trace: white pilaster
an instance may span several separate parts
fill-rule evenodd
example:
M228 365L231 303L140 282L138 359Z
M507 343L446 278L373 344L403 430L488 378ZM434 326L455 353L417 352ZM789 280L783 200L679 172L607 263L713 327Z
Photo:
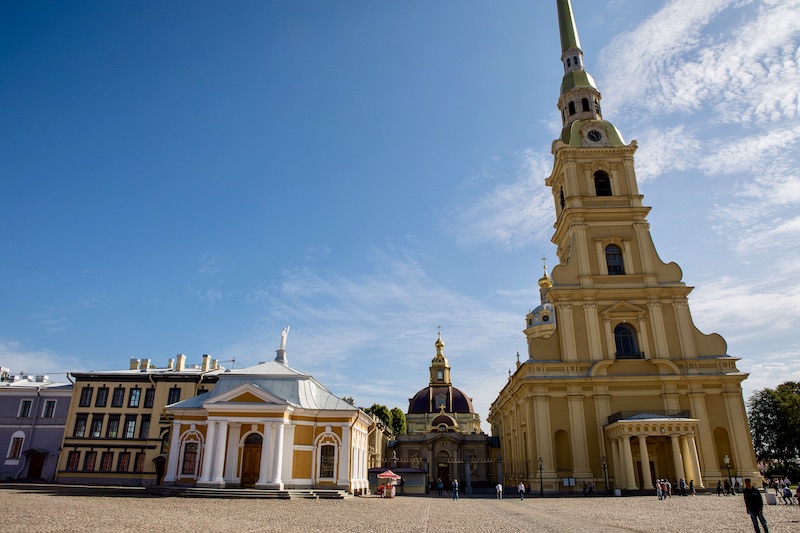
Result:
M167 466L167 471L163 481L164 484L174 484L179 465L180 433L181 423L178 421L173 422L170 437L170 445Z
M211 478L214 458L216 426L216 421L208 421L207 424L206 438L203 450L203 454L202 469L198 484L208 484Z

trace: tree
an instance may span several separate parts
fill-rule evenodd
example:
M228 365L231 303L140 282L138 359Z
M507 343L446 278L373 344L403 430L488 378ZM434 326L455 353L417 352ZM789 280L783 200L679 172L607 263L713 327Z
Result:
M773 389L766 388L755 392L748 400L748 417L755 450L757 457L760 461L777 461L785 466L790 462L796 462L800 453L800 382L786 382Z
M402 435L406 433L407 426L406 422L406 418L404 413L399 407L395 407L390 410L391 420L391 426L392 430L395 435Z
M363 410L367 413L375 416L382 421L385 426L391 428L391 413L388 408L384 405L380 405L376 403L370 407Z
M354 398L352 397L347 397L348 396L340 398L347 403L354 406Z

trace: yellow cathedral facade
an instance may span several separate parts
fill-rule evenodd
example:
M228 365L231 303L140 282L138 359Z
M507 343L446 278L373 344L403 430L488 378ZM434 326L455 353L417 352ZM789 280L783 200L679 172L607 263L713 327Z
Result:
M564 73L558 105L563 125L561 136L552 143L553 169L545 184L552 190L556 215L552 240L557 247L558 264L539 280L541 303L525 317L528 359L520 363L490 408L488 422L501 441L505 485L524 481L532 490L564 491L566 486L594 482L599 490L649 490L657 479L693 481L696 488L709 487L730 476L759 478L741 387L747 375L737 369L737 359L726 354L727 346L721 335L701 333L693 323L688 303L689 288L678 264L661 262L653 243L634 168L635 140L626 145L620 132L601 115L601 94L586 71L570 0L557 0Z

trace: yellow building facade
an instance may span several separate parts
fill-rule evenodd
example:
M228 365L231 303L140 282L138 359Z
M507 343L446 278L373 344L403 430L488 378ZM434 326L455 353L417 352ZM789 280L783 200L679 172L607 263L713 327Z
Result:
M368 489L367 469L370 458L370 434L375 424L370 416L334 395L312 377L288 367L284 350L279 350L275 361L222 374L213 391L170 406L166 410L172 426L166 474L163 485L190 485L208 487L250 487L266 489L338 489L360 494Z
M211 390L224 369L208 355L203 356L201 365L186 365L186 355L181 354L169 360L166 367L157 368L149 359L131 359L128 370L77 372L69 373L75 381L58 462L57 479L60 483L151 486L159 484L164 475L169 441L170 426L163 413L166 406Z
M556 214L553 242L557 247L558 264L539 280L541 303L526 316L527 361L518 362L516 370L491 406L488 419L494 435L500 437L507 485L523 478L534 490L557 491L572 483L594 482L598 489L649 490L657 478L692 481L699 489L731 476L759 478L741 390L746 375L736 368L737 359L726 354L727 344L719 334L705 335L694 326L687 301L692 288L685 285L679 265L661 262L652 240L634 169L635 140L626 144L618 130L601 116L600 95L590 74L586 73L570 0L557 0L564 72L558 105L563 121L562 135L553 144L554 166L545 184L552 189Z

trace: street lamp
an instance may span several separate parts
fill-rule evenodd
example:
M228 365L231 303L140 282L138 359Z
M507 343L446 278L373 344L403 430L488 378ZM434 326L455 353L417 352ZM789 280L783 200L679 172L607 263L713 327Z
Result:
M604 473L604 477L605 483L606 494L609 494L609 490L607 472L607 460L605 456L601 456L601 462Z
M727 469L729 481L729 484L732 489L733 485L730 473L730 458L726 453L723 458L724 463Z
M542 476L543 464L543 459L540 457L538 460L538 464L540 483L540 497L543 497L543 480Z

